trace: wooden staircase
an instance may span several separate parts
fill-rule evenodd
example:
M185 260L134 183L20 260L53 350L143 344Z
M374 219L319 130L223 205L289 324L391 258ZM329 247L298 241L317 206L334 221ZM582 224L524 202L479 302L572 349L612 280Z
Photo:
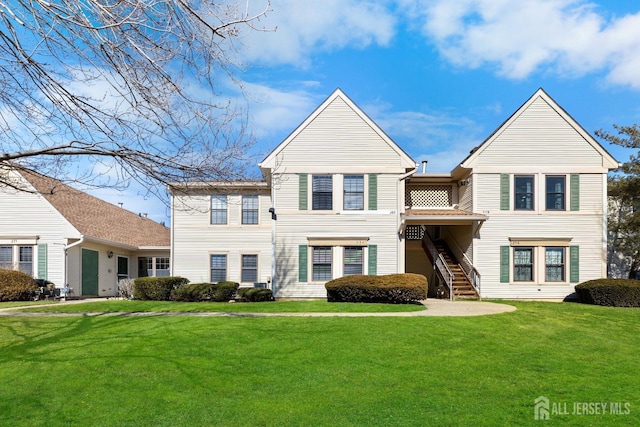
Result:
M479 299L479 296L470 279L463 269L452 254L449 248L445 242L441 240L436 240L434 244L438 252L442 255L454 277L452 285L453 293L453 300L460 299Z

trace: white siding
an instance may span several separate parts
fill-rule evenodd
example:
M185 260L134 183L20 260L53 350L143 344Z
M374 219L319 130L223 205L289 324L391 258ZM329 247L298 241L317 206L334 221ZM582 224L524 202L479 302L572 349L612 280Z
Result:
M64 248L67 238L80 238L79 233L40 195L23 192L19 192L9 189L1 189L0 194L0 239L11 245L11 238L28 237L38 237L37 244L47 244L47 279L53 282L60 287L64 284L65 257ZM38 275L38 250L36 245L34 251L33 271L36 278Z
M393 147L355 111L341 98L337 97L286 145L283 150L278 156L278 165L273 172L307 172L324 171L328 173L337 172L396 170L402 172L406 166L406 154L404 157Z
M478 211L490 216L481 229L479 238L474 240L475 264L482 274L482 296L486 298L563 298L573 292L575 283L569 283L569 271L567 266L565 285L545 284L543 280L530 284L512 283L500 283L500 246L510 246L509 238L529 238L533 239L556 238L570 239L570 245L579 246L580 282L605 276L606 253L603 249L603 226L602 197L604 174L590 174L580 175L580 211L570 211L567 193L567 210L560 212L545 211L544 200L544 174L536 174L536 210L529 211L500 210L500 174L475 174L474 179L478 197ZM569 265L569 255L567 251L565 265ZM513 199L513 181L510 196ZM511 261L510 268L512 275L513 265ZM542 260L537 259L539 265Z
M538 98L508 126L500 130L493 141L484 148L474 166L478 168L500 166L506 171L512 171L512 167L522 167L531 168L537 166L547 167L552 166L585 168L586 167L603 167L603 156L592 146L551 106L543 98Z
M172 261L172 274L188 278L191 283L210 282L210 254L227 254L227 280L238 282L243 286L253 285L253 283L241 283L241 255L258 255L258 282L266 282L270 280L271 272L271 232L272 222L271 215L268 211L271 206L269 195L262 192L259 197L259 225L241 225L241 194L228 194L228 225L212 225L210 218L210 195L179 196L173 198ZM243 194L257 194L249 191Z

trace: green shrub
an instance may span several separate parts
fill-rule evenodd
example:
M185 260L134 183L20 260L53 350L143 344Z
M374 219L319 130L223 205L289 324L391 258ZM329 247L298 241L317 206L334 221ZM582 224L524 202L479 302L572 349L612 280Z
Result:
M578 284L575 287L579 302L604 306L627 307L640 307L640 281L628 279L597 279Z
M219 302L225 302L233 299L240 284L233 282L220 282L215 284L211 283L201 283L184 285L172 291L171 295L171 299L175 301L194 302L208 301Z
M392 303L413 303L427 298L428 281L424 275L407 273L405 274L394 274L382 276L356 275L343 277L330 281L325 284L327 291L327 298L329 302L369 302Z
M183 285L189 283L189 280L185 278L174 276L168 277L144 277L135 279L133 286L133 293L134 299L143 300L147 300L166 301L171 299L171 292Z
M33 292L38 290L35 280L30 276L20 271L8 270L0 270L0 301L26 301L32 299Z
M274 298L271 289L260 288L246 287L244 288L239 288L237 292L239 299L244 302L253 302L274 301Z

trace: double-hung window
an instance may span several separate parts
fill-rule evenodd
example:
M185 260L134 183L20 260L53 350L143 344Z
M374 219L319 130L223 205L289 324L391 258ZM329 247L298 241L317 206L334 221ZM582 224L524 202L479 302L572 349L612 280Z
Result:
M312 281L327 281L332 279L332 247L328 246L314 246L312 253L312 259L313 263L312 276Z
M13 270L13 246L0 246L0 269Z
M211 278L211 282L217 283L218 282L227 280L227 256L223 254L212 254L210 258Z
M520 282L525 281L530 282L534 280L533 272L534 268L534 247L514 247L513 254L514 271L513 272L513 280Z
M546 210L565 210L565 176L546 176Z
M258 224L259 200L257 195L246 196L242 196L242 224Z
M344 247L344 276L355 275L359 275L363 274L363 247Z
M312 210L333 210L332 198L333 184L331 175L314 175L312 182Z
M227 195L216 195L211 197L211 224L227 224Z
M546 269L545 280L548 282L565 282L565 249L562 247L545 247L545 265Z
M344 210L364 210L364 175L346 175L344 178Z
M241 282L246 283L253 283L257 282L258 275L257 273L258 259L258 255L243 255L241 260L242 264L241 278Z
M515 210L534 210L534 176L526 175L528 176L515 176L514 179L515 194L514 207Z

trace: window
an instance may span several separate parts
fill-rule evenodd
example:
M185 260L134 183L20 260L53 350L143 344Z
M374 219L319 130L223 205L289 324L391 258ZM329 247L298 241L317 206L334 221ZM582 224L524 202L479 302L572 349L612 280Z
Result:
M252 283L257 282L258 275L257 274L257 267L258 255L242 255L242 263L241 282L247 282Z
M515 193L514 210L534 210L534 176L514 176L515 184Z
M11 270L13 269L13 246L0 246L0 269L4 269Z
M363 247L344 247L344 276L355 275L359 275L363 274Z
M252 196L242 196L242 224L258 224L259 200L257 195Z
M312 258L313 262L312 281L322 281L331 280L332 276L332 248L325 246L313 247L313 254Z
M533 247L514 247L513 257L514 261L514 281L533 281L533 266L534 262L533 255Z
M211 255L211 261L210 259L211 267L211 282L217 283L218 282L227 280L227 255L219 255Z
M211 224L227 224L227 195L218 195L216 196L211 196Z
M170 257L156 257L155 260L155 277L168 277L170 274Z
M565 176L546 176L546 210L565 210Z
M561 282L565 281L565 251L563 247L547 247L545 250L545 259L546 269L545 280L548 282Z
M364 175L359 175L349 176L344 176L344 210L364 210Z
M18 270L23 272L31 276L33 275L33 246L20 246L19 249L19 261Z
M138 257L138 277L166 277L170 275L170 257Z
M317 175L313 176L312 187L312 210L332 210L332 175Z

